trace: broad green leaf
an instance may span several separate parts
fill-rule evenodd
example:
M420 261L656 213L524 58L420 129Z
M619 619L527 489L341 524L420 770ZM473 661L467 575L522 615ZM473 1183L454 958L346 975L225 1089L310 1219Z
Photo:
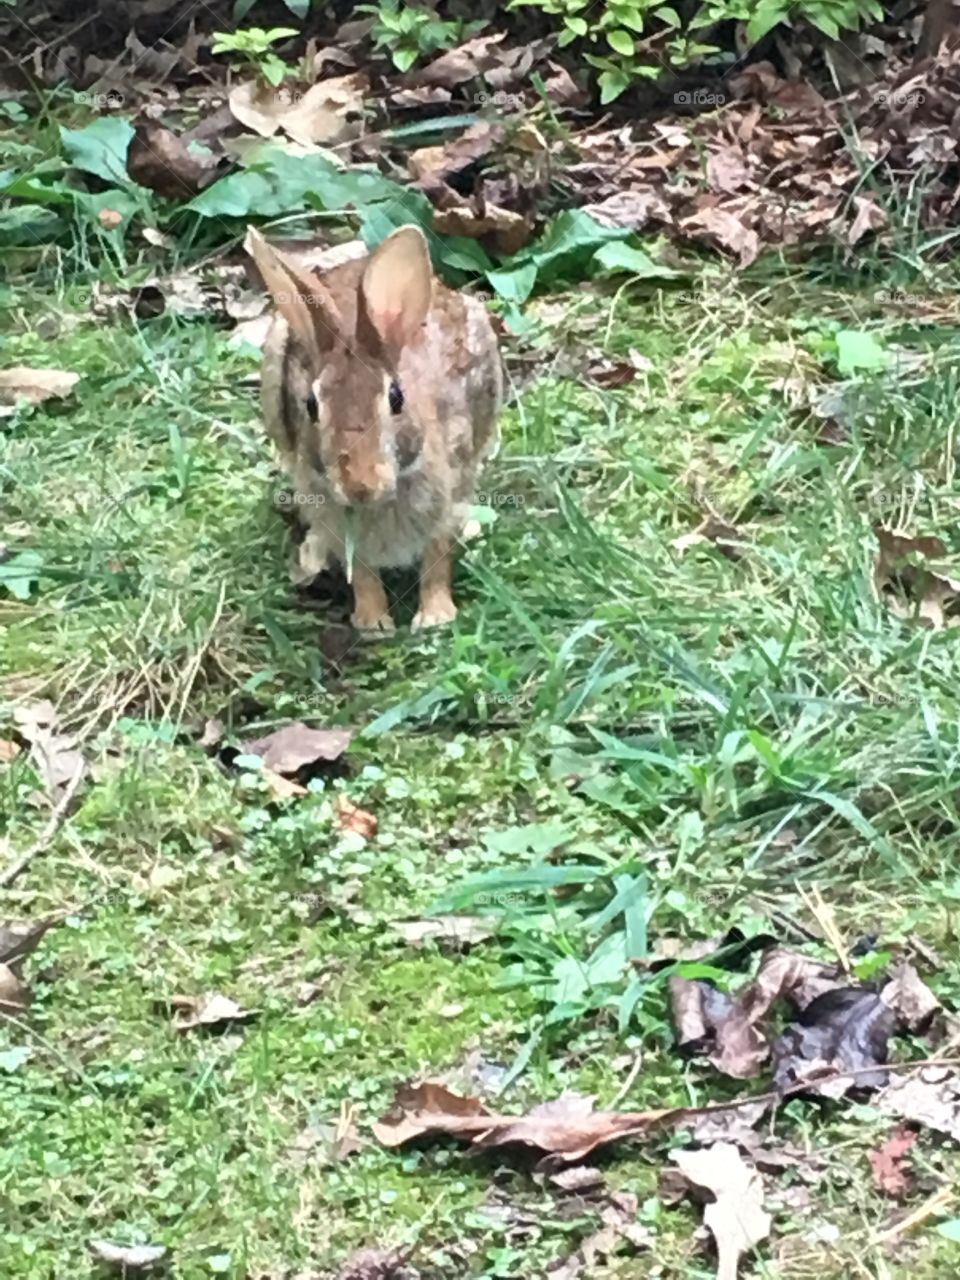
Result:
M109 182L128 186L133 185L126 168L127 152L135 131L127 120L117 116L103 116L81 130L70 130L61 126L60 135L65 152L73 167L93 174Z
M392 60L397 69L402 72L409 70L417 60L419 51L415 48L398 48L393 53Z
M889 362L889 354L871 333L859 330L839 330L835 338L837 349L837 364L839 372L844 378L862 370L876 370L885 367Z
M9 1073L19 1070L32 1055L32 1051L29 1046L19 1045L0 1052L0 1069Z
M583 18L577 17L565 17L565 26L573 33L575 37L581 37L586 35L588 31L588 24Z
M626 240L632 234L629 229L604 226L582 210L566 210L551 221L540 241L524 252L536 265L541 277L554 278L568 269L585 266L597 248L610 241Z
M607 40L610 46L617 52L626 57L632 57L635 52L635 44L631 35L625 29L615 29L607 32Z
M939 1223L936 1228L939 1235L948 1240L953 1242L960 1243L960 1218L955 1218Z
M625 243L613 241L602 245L597 251L593 259L594 263L610 271L623 271L640 278L666 279L675 278L682 274L674 269L658 264L644 252Z
M284 0L287 9L293 13L298 19L302 20L306 18L310 10L311 0Z
M23 601L28 600L34 586L39 582L40 572L44 562L42 557L38 552L28 550L17 553L10 559L0 563L0 589L4 588L16 599Z
M512 269L491 270L487 272L487 279L497 294L506 301L518 305L526 301L529 297L536 282L538 271L536 263L528 263Z
M748 40L753 44L757 43L785 18L788 10L779 3L760 5L757 11L748 21L746 31Z
M601 104L606 105L618 98L629 86L629 77L623 72L619 70L607 70L601 74L598 81L601 91Z

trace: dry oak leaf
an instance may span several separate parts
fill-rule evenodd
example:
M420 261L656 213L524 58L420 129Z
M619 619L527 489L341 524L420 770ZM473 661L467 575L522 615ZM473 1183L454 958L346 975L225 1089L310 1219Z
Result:
M414 87L422 85L438 85L449 89L480 76L497 65L499 51L494 48L505 38L505 32L475 37L457 48L449 50L429 64L407 78L407 84Z
M714 1198L704 1207L704 1222L714 1236L718 1257L716 1280L736 1280L740 1258L768 1236L772 1223L771 1215L764 1209L762 1180L756 1170L745 1162L737 1147L729 1143L718 1143L705 1149L674 1151L671 1155L691 1188L710 1193Z
M247 1022L258 1016L258 1010L244 1010L230 998L218 993L211 993L200 996L175 995L170 999L170 1004L174 1011L173 1024L175 1031L184 1032L202 1027L214 1027L233 1022Z
M581 1160L599 1145L628 1136L644 1133L656 1125L684 1113L675 1107L645 1112L595 1112L591 1097L571 1093L533 1108L527 1115L515 1116L490 1113L477 1098L460 1096L433 1080L416 1085L407 1084L398 1089L392 1110L372 1127L375 1136L386 1147L396 1147L421 1136L443 1134L458 1137L480 1147L494 1147L514 1143L530 1146L571 1162Z
M246 742L243 746L244 753L260 756L265 768L283 775L293 775L302 767L320 762L333 762L340 758L352 740L352 730L341 728L317 730L297 721L263 737Z
M264 137L271 137L280 129L301 146L328 145L340 141L356 132L354 120L362 111L367 79L359 73L319 81L302 94L295 93L283 86L275 89L254 81L238 84L230 93L229 102L232 113L243 125Z
M292 780L268 768L263 768L262 774L274 799L285 799L308 794L307 788Z
M341 831L356 834L366 840L372 839L378 832L378 820L375 815L353 804L348 797L340 793L335 798L334 805L336 824Z
M750 265L760 253L760 241L756 231L745 225L736 215L725 209L717 207L705 207L682 220L678 228L689 238L701 238L700 233L712 239L722 247L738 255L742 268Z
M80 375L72 372L54 369L38 369L21 366L16 366L0 372L0 406L13 406L22 399L32 404L39 404L49 399L68 396L79 379Z

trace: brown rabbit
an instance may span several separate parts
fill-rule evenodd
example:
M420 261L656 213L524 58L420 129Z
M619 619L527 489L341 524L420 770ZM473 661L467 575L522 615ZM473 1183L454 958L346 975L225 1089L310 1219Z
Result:
M308 530L299 554L303 574L317 573L333 557L352 569L355 627L367 631L388 632L394 629L379 569L420 563L419 602L414 629L448 623L457 615L451 592L451 545L464 526L481 462L493 442L502 393L502 376L495 333L482 302L443 286L433 278L425 236L417 226L405 226L391 233L373 253L319 274L273 248L252 228L247 243L278 309L263 351L262 404L266 425L294 487L293 499Z

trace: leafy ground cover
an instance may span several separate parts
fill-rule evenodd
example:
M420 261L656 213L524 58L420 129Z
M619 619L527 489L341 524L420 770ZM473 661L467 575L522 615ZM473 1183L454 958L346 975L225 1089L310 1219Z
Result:
M399 1249L422 1277L530 1277L564 1264L568 1275L697 1277L714 1274L695 1208L670 1203L659 1176L687 1135L666 1131L597 1158L610 1189L635 1195L650 1246L637 1256L625 1240L578 1271L571 1260L598 1226L598 1203L557 1185L529 1159L439 1145L384 1151L368 1132L405 1079L440 1074L467 1093L502 1086L496 1109L520 1109L573 1089L596 1094L601 1105L641 1108L730 1097L731 1083L674 1053L664 988L608 945L628 932L639 953L671 936L688 945L736 926L830 953L808 904L817 885L844 939L869 953L922 939L925 978L949 1008L960 996L954 952L959 754L955 630L925 626L908 598L896 612L876 590L877 525L940 537L956 558L955 409L960 358L946 276L923 285L830 262L801 268L758 264L739 278L706 267L692 280L535 302L500 454L484 476L485 525L458 565L460 618L448 633L357 645L322 594L299 597L289 583L282 485L262 441L251 384L258 356L207 321L96 319L69 284L16 298L7 363L79 372L72 398L18 410L0 429L7 591L0 598L5 739L13 741L13 704L52 698L92 766L73 816L4 896L4 918L59 918L25 966L35 1002L1 1027L3 1274L34 1279L82 1274L90 1236L168 1244L176 1276L342 1276L355 1249ZM767 1179L774 1234L752 1266L767 1276L945 1275L957 1250L932 1213L885 1245L878 1239L904 1212L874 1184L868 1158L891 1128L873 1106L788 1101L769 1123L797 1162ZM199 744L206 718L218 716L236 744L294 719L357 731L343 764L296 796L280 799L247 756L229 766ZM2 834L9 860L41 834L47 814L28 752L0 764ZM416 946L390 924L470 902L497 932L462 950L441 939ZM956 1150L925 1130L912 1149L904 1205L913 1210L957 1178ZM220 990L258 1016L221 1034L173 1029L171 997ZM574 371L585 336L633 380L613 391ZM337 796L377 816L375 837L342 830ZM593 866L590 884L550 893L545 868ZM625 875L638 886L623 912L602 918ZM394 580L402 620L411 582ZM479 900L461 886L484 874Z

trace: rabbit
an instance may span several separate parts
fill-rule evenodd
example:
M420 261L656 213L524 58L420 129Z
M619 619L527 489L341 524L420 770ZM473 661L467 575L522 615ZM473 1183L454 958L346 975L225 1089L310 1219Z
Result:
M419 606L412 624L415 630L452 622L457 612L452 596L452 543L463 530L481 463L495 443L497 415L502 401L502 375L496 334L482 302L446 287L433 277L426 239L419 227L410 224L394 231L372 252L320 274L272 247L251 227L247 244L277 309L264 349L261 389L264 423L280 454L306 533L299 554L303 576L318 572L334 558L352 570L354 605L351 621L360 632L387 633L395 630L379 569L419 563Z

